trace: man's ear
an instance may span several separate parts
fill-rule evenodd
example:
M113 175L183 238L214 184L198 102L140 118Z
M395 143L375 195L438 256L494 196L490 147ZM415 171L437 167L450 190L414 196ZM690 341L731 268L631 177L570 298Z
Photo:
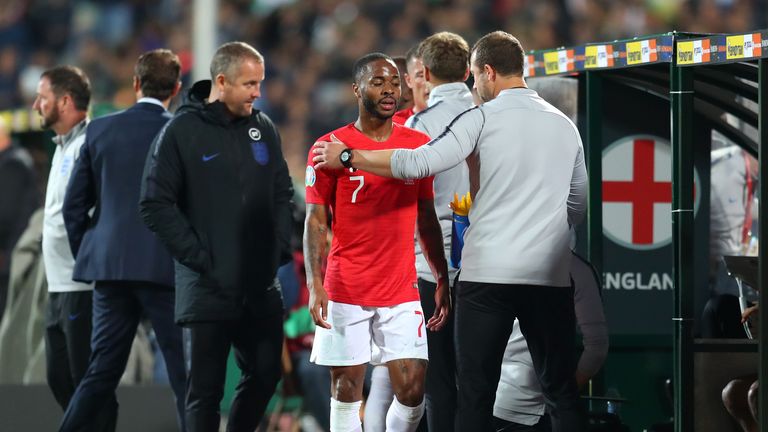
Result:
M471 72L469 67L467 67L464 75L463 80L465 82L467 81Z
M426 82L429 82L431 79L431 72L429 68L425 65L424 68L424 78Z
M226 81L226 77L222 74L221 73L216 75L216 77L214 81L214 85L220 90L224 85Z
M484 72L487 73L489 81L495 81L496 77L496 73L495 69L491 66L487 64L486 63L483 67Z
M356 97L359 98L361 97L359 86L355 83L352 84L353 90L353 91Z
M170 97L171 98L175 97L179 92L180 91L182 86L182 82L180 81L178 81Z
M61 97L56 98L55 103L58 104L59 109L64 109L69 104L73 104L73 102L72 97L68 94L64 93Z
M407 73L405 73L404 76L405 81L408 88L412 89L413 88L411 80L411 76Z
M137 76L133 76L133 81L132 86L133 84L133 89L135 93L139 91L140 89L140 85L141 85L138 77Z

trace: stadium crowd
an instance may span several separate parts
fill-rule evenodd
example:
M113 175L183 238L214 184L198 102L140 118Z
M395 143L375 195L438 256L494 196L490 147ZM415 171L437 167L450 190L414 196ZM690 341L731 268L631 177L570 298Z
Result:
M550 115L539 120L543 126L557 123L561 129L552 140L552 149L561 144L563 135L573 137L572 142L566 143L569 155L565 169L575 163L572 175L561 178L553 195L574 197L574 207L567 210L567 224L550 224L558 229L556 244L543 246L558 252L557 261L541 273L553 271L545 276L535 275L532 280L506 274L486 280L465 270L470 279L460 281L466 283L466 288L488 296L499 288L497 285L534 288L522 298L508 299L511 305L525 300L533 305L543 304L542 287L556 291L566 326L547 332L549 324L525 317L525 310L513 311L525 324L520 324L523 333L527 333L529 347L533 344L530 372L549 361L539 356L554 346L565 346L563 343L555 343L550 334L562 335L567 342L570 339L578 318L573 316L573 290L566 296L561 291L568 285L568 272L562 271L567 265L560 265L571 261L566 240L571 236L566 228L577 225L583 212L584 189L586 174L583 172L582 148L572 121L539 98L534 91L520 90L527 86L520 75L523 61L518 41L502 31L473 49L474 60L469 61L469 45L461 37L467 38L471 45L491 30L502 29L518 36L528 50L671 31L673 28L692 32L736 32L765 27L765 13L754 13L761 6L752 0L652 1L652 0L633 0L622 3L608 0L496 0L488 3L476 3L467 0L425 2L389 1L374 2L331 0L317 1L272 0L272 1L219 1L217 45L239 39L255 45L263 56L247 45L221 50L229 44L222 45L211 64L213 82L206 87L195 86L187 97L187 105L176 113L192 110L200 115L199 130L214 134L203 138L197 132L185 136L191 129L175 124L158 135L155 148L145 165L143 156L135 161L133 178L144 168L144 185L141 191L142 217L150 230L156 233L178 263L176 270L176 289L179 289L179 273L188 278L188 286L183 290L198 290L202 285L214 283L214 273L219 270L221 274L245 274L242 279L227 282L215 281L216 284L227 285L237 294L230 299L238 308L241 300L245 308L243 324L253 324L251 318L263 317L264 310L249 309L253 305L267 305L262 298L240 298L240 286L250 286L257 282L271 298L269 317L280 317L283 311L272 276L280 263L283 269L302 280L302 265L307 260L307 276L311 279L292 282L301 288L295 296L303 297L299 302L302 307L308 303L314 324L323 327L325 315L319 318L319 309L327 315L328 299L318 300L313 285L324 279L326 262L333 268L332 259L337 257L325 250L328 220L323 219L315 239L316 249L303 249L306 257L300 254L300 240L293 238L294 263L290 263L290 256L278 256L277 251L288 253L290 218L285 213L296 211L288 204L293 193L287 174L298 184L306 177L308 210L313 205L335 205L335 186L329 189L328 196L312 195L308 191L315 186L315 180L322 181L322 164L315 173L312 163L328 161L314 159L310 151L309 167L307 166L307 153L314 138L349 122L358 115L358 122L369 122L366 127L355 127L373 141L385 142L373 132L384 131L386 136L400 127L393 127L391 118L396 108L396 95L399 96L399 80L393 59L383 54L365 55L380 50L394 56L403 54L424 40L425 36L450 29L462 49L461 66L472 64L472 69L459 68L455 77L440 76L434 62L431 66L428 60L429 54L424 56L425 79L430 80L427 71L432 71L435 89L441 85L453 85L462 89L463 105L472 106L470 91L461 84L471 74L474 78L487 77L485 83L477 84L477 94L474 96L489 104L488 113L501 104L525 104L533 119L543 111L557 115L558 121L553 123ZM84 249L72 232L72 215L79 212L84 222L93 202L73 203L73 185L67 191L68 203L63 199L67 182L81 146L86 146L82 154L97 153L101 144L84 144L86 125L92 137L98 136L99 128L118 116L96 121L88 127L85 119L90 97L90 109L96 111L100 105L110 110L131 107L137 99L141 109L148 109L155 105L158 129L171 117L165 110L172 103L171 111L176 111L180 101L173 99L181 86L177 85L177 76L187 90L191 85L192 50L190 34L194 29L191 26L191 1L163 0L155 3L139 0L129 2L105 1L104 2L23 1L23 7L0 7L0 110L33 106L43 120L43 127L58 134L54 140L61 148L52 162L52 172L61 174L61 179L49 180L48 194L55 197L46 199L46 220L53 219L48 209L62 207L66 226L56 226L57 234L62 233L70 238L68 243L60 240L68 264L73 264L79 252L81 257ZM248 201L245 196L253 191L244 192L226 203L237 203L232 211L222 211L222 214L238 215L239 206L258 214L274 211L270 204L256 210L255 204L274 199L275 213L281 214L273 220L266 217L263 224L256 224L264 233L251 233L254 237L263 238L272 232L273 223L277 234L263 245L259 242L243 242L250 245L260 244L252 249L235 248L243 254L242 263L251 258L267 267L256 282L255 269L217 269L223 263L240 262L240 255L222 260L218 264L207 253L219 246L220 260L222 251L230 249L212 243L208 237L193 234L208 228L179 226L170 222L189 218L202 226L209 220L200 215L210 206L210 200L201 198L198 206L190 205L190 196L183 196L187 182L208 191L207 185L195 183L195 177L187 178L176 173L188 173L189 167L178 168L188 161L175 160L175 150L166 150L175 143L199 140L206 144L223 137L226 131L242 128L242 136L254 141L245 142L246 154L253 155L254 161L246 160L260 166L275 163L275 197ZM170 324L168 326L175 334L172 347L164 355L170 359L167 374L177 372L176 389L179 428L199 431L193 425L208 425L210 430L218 424L218 400L221 398L217 383L204 382L201 378L207 374L194 374L196 361L199 371L211 369L211 359L206 356L212 344L225 339L219 335L241 334L223 325L220 329L207 323L215 315L215 320L227 321L229 306L201 312L199 304L208 299L204 293L183 299L186 303L176 307L176 322L196 325L191 327L191 368L187 366L186 414L182 403L181 333ZM123 352L126 360L98 357L114 350L102 339L103 346L96 344L98 337L90 341L94 354L90 357L90 366L77 392L56 398L66 412L61 430L76 430L76 426L91 416L84 406L97 413L101 403L114 413L105 412L104 418L96 420L107 423L103 430L114 428L116 406L111 399L105 399L118 383L119 374L114 374L125 368L128 351ZM234 337L231 343L238 352L238 366L246 373L238 387L238 397L252 405L257 398L260 412L263 412L278 378L277 367L282 333L277 324L271 333L264 332L266 341L240 339L241 336ZM538 395L546 395L553 430L581 430L580 423L584 420L573 402L576 400L578 375L574 379L574 366L567 362L555 365L561 372L556 378L537 376L543 387L532 392ZM347 161L336 153L328 159L344 166L341 178L346 181L346 168L355 173L356 168L382 176L392 176L407 179L405 185L413 185L412 178L427 177L430 183L434 174L453 167L424 168L429 156L426 150L409 163L414 168L406 169L405 152L399 153L400 165L389 167L389 155L383 164L359 165L368 162L369 155L360 159L360 152L354 162L351 149ZM414 378L406 374L398 378L391 364L389 374L393 379L391 386L395 393L395 409L400 414L387 414L386 409L381 418L386 418L388 427L393 416L404 415L403 430L415 430L424 412L424 392L405 393L402 399L396 382L401 381L409 384L424 380L423 363L405 364L417 368L422 365L421 373ZM365 368L348 380L358 379L354 396L343 396L337 375L332 374L334 386L331 397L330 424L349 426L358 431L362 379ZM94 295L94 323L107 316L114 319L104 305L120 297L113 292L114 285L141 293L134 281L146 281L133 275L125 276L126 283L115 285L113 276L102 276L102 279L76 272L74 277L65 277L67 283L95 281L98 296ZM161 93L149 83L156 79L161 66L136 63L137 56L159 48L169 48L172 52L154 53L172 58L172 74ZM463 395L465 424L457 428L467 431L470 424L477 425L481 419L490 428L490 408L494 405L485 400L477 413L466 411L471 401L482 399L468 393ZM371 111L376 90L364 90L385 84L372 84L380 74L386 77L388 87L396 88L388 96L392 100L378 109L389 114L382 116ZM477 377L470 377L467 371L486 360L467 347L473 339L468 333L464 336L465 356L458 359L465 364L465 389L470 387L466 383L477 382ZM304 355L313 343L304 341L306 332L293 335L285 329L289 347L296 345L289 353L296 360L307 363ZM230 431L239 427L250 430L260 420L259 415L249 412L248 416L237 410L238 402L234 403ZM485 114L474 113L475 120L469 115L456 127L464 131L476 132L477 138L466 142L478 142L485 126ZM57 316L47 317L48 327L68 324L64 317L69 312L68 322L75 319L63 299L52 308ZM439 330L444 323L436 324L442 306L447 317L449 303L446 292L433 294L436 304L435 321L426 323L430 331ZM439 287L448 284L446 264L441 258L434 263L429 262ZM516 51L515 61L506 65L509 59L494 53L495 44L510 44ZM476 393L490 397L498 384L499 375L482 377L488 385ZM419 224L437 222L432 213L435 205L427 192L417 198L420 207L427 200L429 211L424 218L431 219ZM338 368L348 368L347 359L319 359L313 354L313 362ZM109 385L95 390L87 386L98 380L102 368L115 375L109 378ZM399 353L392 361L426 360L426 352ZM457 161L463 161L473 148L461 142L455 144ZM87 177L89 161L76 161L75 176L79 169L81 182ZM202 163L206 164L220 155L218 146L202 154ZM411 251L411 220L406 226L408 233L401 237L404 250ZM70 290L91 298L89 286L59 290L71 295ZM487 315L473 317L466 309L462 312L465 321L487 322ZM81 81L82 89L63 88L68 99L61 98L60 85L65 87L72 84L68 80ZM405 124L418 130L417 121L425 122L426 116L416 114ZM256 347L263 351L263 344L270 343L269 361L263 359L263 355L255 356ZM162 293L169 298L170 273L163 275ZM475 225L476 232L481 229L498 232L498 227L486 222ZM495 345L501 346L513 329L510 322L508 332L500 332ZM348 178L361 182L351 196L351 204L365 181L362 175ZM225 355L212 362L223 377ZM188 242L174 243L180 232L193 233ZM50 250L53 229L47 224L42 239L49 238L47 250ZM355 84L353 93L348 66L355 63ZM263 378L262 368L271 372L266 383L255 383L256 378ZM123 348L128 349L133 333L131 328L122 342ZM439 103L437 97L445 97L440 91L431 96L430 108ZM530 426L539 421L544 412L543 401ZM248 89L233 90L235 81L244 80ZM220 131L210 132L206 121L213 122L222 127ZM252 105L261 110L257 121L250 117ZM531 428L533 430L547 430L550 419L545 416L540 424L543 429ZM154 131L141 139L148 147L155 135ZM138 315L124 318L135 328L138 323ZM474 214L483 222L482 200ZM427 318L433 315L422 312L416 304L416 316ZM181 211L184 217L168 218L168 213ZM58 69L56 66L66 64L78 65L73 69ZM228 340L220 348L222 354L230 349ZM412 266L412 257L405 255L406 267ZM82 194L86 197L91 185L82 186ZM500 310L494 313L505 318L509 310ZM560 214L565 210L542 211L546 214ZM429 136L419 135L419 143L428 141ZM305 326L312 332L315 327L305 319ZM110 330L102 321L100 327L107 334ZM572 357L569 346L562 358ZM266 191L262 183L256 182L259 191ZM502 102L489 103L500 94ZM157 305L158 299L152 296L150 305ZM500 127L507 127L503 120L494 124ZM125 200L135 207L137 199ZM190 157L199 165L197 153ZM439 129L432 136L440 141ZM162 315L171 317L167 306ZM243 172L253 173L255 170L243 168ZM402 303L417 302L413 297ZM272 324L279 323L279 319L269 319ZM221 197L220 190L210 196ZM416 231L432 229L426 225ZM426 51L420 46L420 58ZM144 303L143 294L135 294ZM445 46L434 49L450 51ZM500 201L486 198L486 203ZM54 298L74 298L74 296L59 296ZM489 305L499 302L489 298ZM388 395L388 408L393 395ZM440 251L439 235L436 250ZM222 171L222 177L227 177L228 172ZM451 244L449 234L445 244ZM475 323L464 328L476 328ZM319 419L328 413L315 415ZM136 213L133 209L122 213ZM101 137L105 142L115 141ZM71 247L71 256L65 247ZM600 284L594 284L597 293ZM305 287L309 286L309 299ZM607 351L607 338L603 348ZM281 162L284 155L287 165ZM144 73L142 68L153 71ZM505 254L493 254L499 258ZM472 301L460 298L468 304ZM446 86L442 91L449 94ZM540 335L533 329L542 330ZM548 127L532 128L546 130ZM555 297L547 291L546 296ZM444 160L433 155L431 158ZM214 243L223 237L216 237ZM496 190L496 188L486 188L486 190Z
M261 106L277 124L283 135L286 156L293 179L301 177L309 141L354 116L347 66L366 52L378 51L400 56L425 37L445 29L464 36L471 44L488 31L502 29L518 36L527 49L539 49L595 41L604 41L674 30L717 33L745 31L768 26L765 2L753 0L684 0L666 1L644 0L495 0L489 3L466 0L385 0L367 3L361 0L219 0L217 45L230 40L245 40L257 46L266 56L267 79ZM122 109L133 103L130 76L135 58L144 51L165 46L181 56L184 85L189 84L191 65L191 0L74 1L50 0L21 0L0 5L0 110L31 106L40 72L56 64L78 64L92 80L94 109L104 104Z

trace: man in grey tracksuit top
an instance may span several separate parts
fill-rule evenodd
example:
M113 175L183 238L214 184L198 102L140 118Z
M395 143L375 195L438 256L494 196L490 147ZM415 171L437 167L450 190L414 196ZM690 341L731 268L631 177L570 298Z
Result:
M355 168L395 178L421 178L446 170L466 160L469 168L470 188L473 199L462 257L462 272L457 292L455 329L459 389L457 431L492 431L492 409L503 354L512 329L513 318L517 318L526 341L551 415L553 431L582 431L584 426L575 379L574 337L575 325L573 291L569 276L569 227L580 222L585 212L587 184L582 145L577 128L566 116L526 87L523 77L523 50L516 38L500 31L488 34L479 40L472 49L471 68L479 96L485 103L458 116L438 138L415 150L364 151L345 149L342 143L318 143L315 148L317 168L339 168L341 155Z
M419 53L424 64L425 78L431 88L427 108L413 116L406 122L406 126L422 131L434 139L440 135L455 117L474 106L471 93L465 82L469 74L469 46L461 36L446 32L441 32L427 38L420 44ZM430 431L453 430L457 399L453 325L452 321L440 332L427 331L429 355L425 392L427 421ZM442 229L446 259L450 264L452 221L452 212L449 205L456 193L460 197L469 192L469 177L466 162L461 163L434 176L435 209ZM428 316L435 311L434 296L436 283L424 254L416 242L416 267L422 308ZM458 269L449 265L449 277L452 288Z
M425 133L434 139L439 136L458 115L474 106L472 95L465 82L469 74L469 46L461 36L448 32L441 32L424 39L415 52L422 60L424 67L424 77L430 88L427 108L410 117L404 125ZM426 419L429 431L454 431L457 402L456 369L455 359L453 321L452 317L446 326L438 332L427 330L429 357L425 389ZM469 178L467 164L463 162L434 176L435 208L442 232L446 261L450 263L451 249L452 219L453 213L449 205L456 193L460 197L469 192ZM421 305L426 316L433 316L435 309L434 299L437 283L417 240L415 241L416 267ZM387 408L393 397L386 367L379 365L374 368L369 402L381 400ZM372 417L366 417L366 430L383 430L384 424L371 424ZM449 278L452 289L458 269L449 265Z

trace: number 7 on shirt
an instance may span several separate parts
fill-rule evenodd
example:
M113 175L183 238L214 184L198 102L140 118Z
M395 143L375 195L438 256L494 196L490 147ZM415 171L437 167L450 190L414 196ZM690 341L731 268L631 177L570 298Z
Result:
M349 177L350 181L359 181L359 185L357 187L353 192L351 200L352 203L356 203L357 199L358 192L361 190L364 184L364 176L360 175L361 176L351 176Z

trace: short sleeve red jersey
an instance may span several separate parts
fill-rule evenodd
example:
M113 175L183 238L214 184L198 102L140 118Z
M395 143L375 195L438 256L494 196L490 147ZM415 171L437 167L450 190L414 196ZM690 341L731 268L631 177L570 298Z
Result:
M394 123L404 125L409 118L414 115L413 107L401 110L396 112L392 119Z
M434 198L432 177L419 180L407 180L386 178L355 169L315 170L310 151L306 173L306 203L327 205L331 207L333 239L328 259L324 285L330 300L341 303L378 307L391 306L419 299L416 283L414 243L418 200ZM379 150L401 148L414 149L430 141L426 134L393 123L393 131L387 141L377 142L370 139L351 124L331 132L352 149ZM318 139L324 141L330 140L330 133Z

